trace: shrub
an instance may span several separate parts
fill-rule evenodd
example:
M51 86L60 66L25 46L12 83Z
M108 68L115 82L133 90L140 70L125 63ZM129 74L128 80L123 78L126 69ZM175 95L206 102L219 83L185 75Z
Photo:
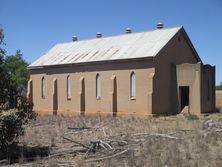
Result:
M216 107L214 111L216 113L220 113L222 109L220 107Z
M198 120L200 118L196 115L190 114L185 117L189 120Z
M0 113L0 148L1 153L3 153L7 150L8 146L16 142L19 136L23 135L24 133L24 125L28 123L28 121L36 118L36 113L33 112L32 107L33 109L33 104L24 97L19 97L18 99L17 108L6 110L1 110Z

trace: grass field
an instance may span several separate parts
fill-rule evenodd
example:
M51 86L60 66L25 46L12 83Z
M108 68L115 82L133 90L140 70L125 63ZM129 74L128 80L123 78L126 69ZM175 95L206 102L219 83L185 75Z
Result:
M216 90L216 106L218 106L222 107L222 90ZM222 87L222 86L221 85L221 87Z
M148 117L140 118L131 116L127 117L95 116L78 116L74 117L58 116L44 116L38 117L26 127L25 135L19 139L19 147L14 148L9 151L11 158L11 164L6 164L10 162L1 163L2 165L25 166L75 166L79 167L109 166L129 166L170 167L203 166L218 167L222 166L222 113L215 113L215 114L195 116L193 115L182 115L163 117Z

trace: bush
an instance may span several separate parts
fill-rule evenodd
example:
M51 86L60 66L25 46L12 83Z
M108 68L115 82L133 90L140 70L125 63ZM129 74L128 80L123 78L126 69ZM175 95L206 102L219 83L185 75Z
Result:
M19 136L20 136L24 134L24 125L28 123L28 121L36 118L36 113L33 112L32 107L33 109L33 104L24 97L18 97L17 108L6 110L1 110L0 113L0 143L1 153L3 153L7 150L8 146L16 142Z
M189 120L198 120L200 118L196 115L190 114L185 117Z
M222 109L220 107L216 107L214 111L216 113L220 113Z

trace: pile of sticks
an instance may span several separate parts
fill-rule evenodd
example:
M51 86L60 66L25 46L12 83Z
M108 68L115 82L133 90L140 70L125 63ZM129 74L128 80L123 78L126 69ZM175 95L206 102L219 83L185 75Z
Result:
M91 161L96 161L103 160L115 157L120 155L123 154L129 150L128 144L126 141L108 140L99 140L91 141L87 144L83 144L83 142L76 141L72 139L65 137L63 137L63 139L73 143L76 144L66 150L57 150L53 152L51 152L51 157L56 156L60 156L60 155L77 153L77 154L81 155L84 160Z
M140 142L144 142L149 138L158 138L174 140L178 140L179 138L174 136L171 134L149 133L124 134L124 133L116 135L108 135L105 131L103 127L101 130L103 132L104 136L97 140L92 140L86 143L85 141L77 141L72 138L72 136L66 137L61 137L66 141L73 144L72 146L66 149L59 150L55 150L50 153L51 157L70 154L77 154L81 156L83 160L87 161L88 162L95 161L99 161L116 157L125 156L123 155L129 151L129 149L132 149L132 145L137 145L142 143ZM77 133L81 131L86 132L92 131L94 130L98 130L98 128L91 128L87 127L87 128L82 127L80 128L67 128L70 129L75 132L73 133ZM65 133L67 134L71 134L71 132L69 133Z

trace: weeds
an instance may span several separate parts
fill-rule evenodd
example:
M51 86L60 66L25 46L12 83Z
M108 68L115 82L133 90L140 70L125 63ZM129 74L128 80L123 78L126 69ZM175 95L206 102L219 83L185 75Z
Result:
M187 120L199 120L199 117L196 115L190 114L186 116Z

